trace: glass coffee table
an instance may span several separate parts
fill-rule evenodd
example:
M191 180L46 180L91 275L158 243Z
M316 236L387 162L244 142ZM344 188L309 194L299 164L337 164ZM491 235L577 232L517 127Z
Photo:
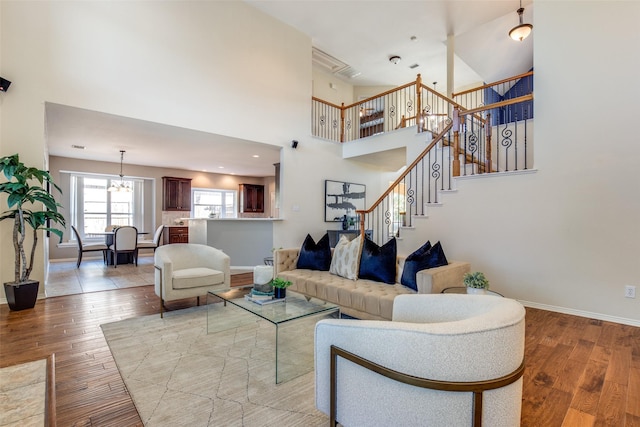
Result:
M214 333L251 324L256 322L256 316L267 321L275 326L275 360L276 384L289 380L313 370L314 344L313 340L315 323L323 318L339 318L339 306L314 298L309 298L291 291L287 291L285 301L262 305L246 300L244 296L249 290L243 290L232 290L223 292L213 291L208 292L207 299L208 308L207 313L207 334ZM221 299L224 304L210 304L211 300L217 298Z

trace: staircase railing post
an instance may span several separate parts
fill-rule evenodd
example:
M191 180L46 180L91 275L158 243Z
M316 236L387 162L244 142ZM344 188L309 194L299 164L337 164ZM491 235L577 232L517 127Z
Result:
M416 122L417 132L420 133L423 131L423 125L422 104L421 98L422 86L422 81L421 74L417 74L416 83Z
M455 106L453 113L453 125L452 127L454 131L453 157L452 168L452 176L456 177L460 175L460 170L459 147L460 145L459 138L460 122L459 107Z
M491 114L487 113L485 125L486 129L486 157L484 173L492 173L491 163L492 165L492 144L491 146L492 133Z
M340 142L343 143L345 142L345 129L344 125L345 117L345 113L344 102L341 103L340 114Z

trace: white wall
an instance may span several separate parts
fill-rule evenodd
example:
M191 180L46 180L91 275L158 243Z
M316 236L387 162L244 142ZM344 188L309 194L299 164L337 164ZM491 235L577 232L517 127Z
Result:
M349 105L354 102L354 87L335 76L318 68L318 66L312 66L313 87L312 90L314 96L328 102L338 105L344 104Z
M472 261L472 270L485 271L494 290L537 306L640 325L640 293L636 299L624 299L624 285L635 285L640 291L640 182L637 171L640 150L634 125L636 121L634 107L640 94L640 82L638 78L640 34L636 27L640 16L640 2L580 2L580 19L575 19L576 3L572 1L537 1L535 7L535 26L533 32L535 47L535 174L458 180L458 193L443 196L443 207L430 209L423 235L413 243L441 240L449 258Z
M19 152L22 159L33 165L45 165L44 101L282 146L282 209L286 233L276 229L274 240L282 245L299 245L307 232L326 228L322 215L323 179L342 179L353 181L355 176L375 192L378 178L364 167L340 161L339 145L314 141L310 136L311 74L311 41L308 37L239 1L212 2L190 1L171 2L107 1L78 2L24 1L0 1L1 34L0 74L13 82L11 90L2 96L1 156ZM0 228L1 279L12 281L12 254L10 226L5 221ZM33 278L42 281L44 277L44 250L39 254ZM296 151L288 146L293 138L301 143Z

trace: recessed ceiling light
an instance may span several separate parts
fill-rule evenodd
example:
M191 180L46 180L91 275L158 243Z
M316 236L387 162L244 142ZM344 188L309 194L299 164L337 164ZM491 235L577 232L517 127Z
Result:
M220 166L217 168L221 169L224 169L224 166Z
M255 158L259 158L260 156L256 154L255 154L251 157Z

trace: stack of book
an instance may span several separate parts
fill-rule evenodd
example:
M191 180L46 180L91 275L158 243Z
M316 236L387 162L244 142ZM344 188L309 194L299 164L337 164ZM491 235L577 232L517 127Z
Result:
M285 300L283 299L273 299L273 292L260 292L253 289L250 293L245 295L245 300L253 302L260 305L270 304L280 302Z

